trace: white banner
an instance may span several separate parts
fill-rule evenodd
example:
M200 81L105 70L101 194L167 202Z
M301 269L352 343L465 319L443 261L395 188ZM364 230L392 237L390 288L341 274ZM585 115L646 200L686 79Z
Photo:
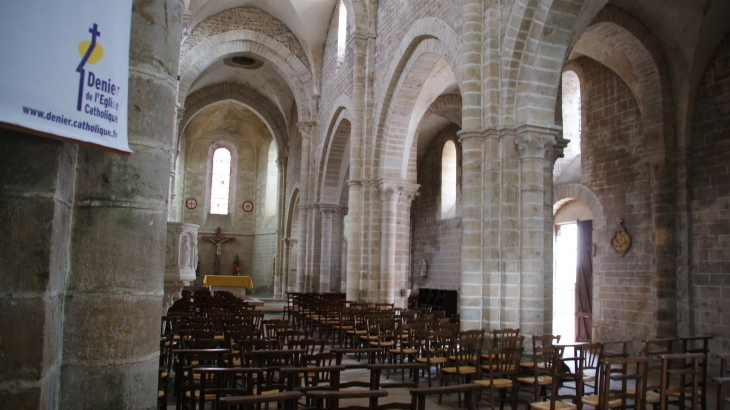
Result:
M0 8L0 122L124 152L130 152L127 137L127 115L129 48L132 0L99 1L95 0L1 0Z

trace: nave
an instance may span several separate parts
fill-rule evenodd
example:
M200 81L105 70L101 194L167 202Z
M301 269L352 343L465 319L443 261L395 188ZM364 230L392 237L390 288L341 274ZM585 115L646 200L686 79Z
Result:
M551 404L566 409L614 408L639 403L647 408L715 408L716 384L707 379L708 337L635 341L630 340L561 344L559 335L521 335L519 329L461 331L458 314L447 318L443 312L428 308L400 309L386 303L359 303L345 300L344 294L289 293L287 302L255 308L231 293L185 292L162 319L159 409L232 408L277 400L284 409L326 408L359 409L517 408L552 409ZM634 343L643 345L640 355L631 355Z

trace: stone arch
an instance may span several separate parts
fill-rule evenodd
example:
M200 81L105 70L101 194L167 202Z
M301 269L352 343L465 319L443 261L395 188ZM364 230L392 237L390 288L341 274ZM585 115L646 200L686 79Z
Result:
M562 62L569 44L574 24L580 11L580 4L569 0L554 0L548 1L522 0L515 3L507 32L516 32L505 40L503 50L513 50L508 60L510 65L505 74L507 87L504 91L502 102L507 111L503 113L507 125L551 125L554 120L555 101L560 80Z
M231 55L245 53L259 57L271 63L274 68L288 84L297 103L298 122L306 122L313 121L316 117L315 99L313 98L314 88L312 75L293 53L275 40L262 34L245 30L237 30L218 34L208 38L205 42L199 43L181 58L178 102L180 106L184 106L187 95L195 79L212 63Z
M298 39L290 29L283 22L267 12L257 8L247 7L233 7L208 16L193 27L188 36L186 36L181 47L181 55L185 55L189 50L199 43L204 41L212 35L234 30L249 30L261 33L275 38L298 58L310 70L310 64L305 51Z
M628 85L637 101L642 115L642 126L644 131L643 150L643 158L648 162L663 161L667 149L673 149L676 145L673 120L674 116L673 100L670 75L661 43L643 23L619 8L612 6L608 6L602 9L582 34L573 49L597 61L611 69ZM600 44L602 49L612 51L613 55L606 58L591 52L590 44Z
M287 145L288 137L286 120L276 105L255 90L238 83L222 83L203 88L191 94L186 100L186 105L178 130L178 139L182 136L187 124L202 110L210 105L228 100L234 101L247 107L259 117L266 124L277 143L280 158L285 157L285 149Z
M297 208L296 207L299 201L299 187L295 186L292 191L287 202L286 209L286 224L284 232L285 232L285 237L290 239L291 237L293 225L296 221L294 217L295 212Z
M402 177L407 171L408 158L410 154L410 144L414 137L416 127L420 121L419 117L416 123L409 126L411 116L424 82L438 62L443 60L455 77L457 86L461 87L459 60L461 56L461 44L453 30L440 20L433 18L417 20L406 35L395 53L399 58L393 60L387 71L386 78L390 78L382 104L376 108L376 117L378 121L376 131L376 140L372 151L374 168L383 176ZM419 93L408 92L415 88ZM423 112L433 101L429 101Z
M329 125L320 151L322 155L318 160L318 181L316 186L318 198L320 203L338 204L340 199L343 179L349 168L350 150L350 137L352 126L351 114L352 110L351 101L345 96L341 96L335 103L336 107L330 117Z
M599 200L591 190L580 184L567 184L558 186L553 189L553 216L561 206L571 200L578 200L584 203L589 209L593 216L593 226L595 230L605 229L606 223L603 213L603 207Z
M347 9L348 23L350 30L347 35L354 33L366 33L368 29L368 15L366 2L359 0L343 0L343 3Z

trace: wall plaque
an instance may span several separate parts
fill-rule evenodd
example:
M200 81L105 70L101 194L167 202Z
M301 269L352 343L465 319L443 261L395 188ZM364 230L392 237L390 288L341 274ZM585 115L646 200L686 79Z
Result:
M618 227L614 235L611 240L611 245L615 252L621 257L625 256L631 247L632 243L632 239L626 231L622 224L622 219L618 218Z

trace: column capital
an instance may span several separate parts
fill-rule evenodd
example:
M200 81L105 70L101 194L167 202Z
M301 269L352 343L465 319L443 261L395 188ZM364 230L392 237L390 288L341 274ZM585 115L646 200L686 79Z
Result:
M515 129L516 138L515 145L521 159L534 158L544 159L546 151L556 145L556 140L561 129L557 128L542 127L530 125L523 125Z
M459 143L464 143L465 141L472 140L476 140L480 141L484 139L482 132L476 131L469 131L461 130L457 132L457 136Z
M346 182L348 186L363 186L363 181L361 180L347 180Z
M324 217L332 217L340 213L342 208L338 205L332 204L320 204L319 207L320 214Z
M303 139L304 138L311 138L315 128L316 128L317 124L316 122L298 122L296 125Z
M284 157L277 158L276 163L277 165L280 170L285 170L287 165L288 159L285 155Z
M387 180L381 179L377 181L378 183L378 190L383 201L388 200L397 200L402 195L411 200L417 195L420 185L407 182L403 180Z

